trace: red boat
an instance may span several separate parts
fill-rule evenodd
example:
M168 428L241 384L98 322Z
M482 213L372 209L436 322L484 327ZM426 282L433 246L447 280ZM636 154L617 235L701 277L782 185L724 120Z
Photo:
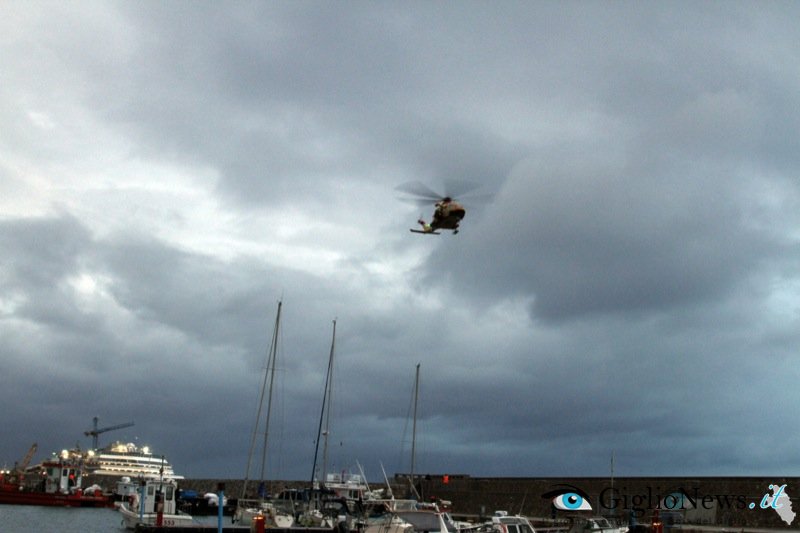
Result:
M81 507L113 507L113 499L98 487L92 487L85 490L81 488L82 471L81 467L82 461L65 450L60 458L53 458L23 472L0 472L0 504Z

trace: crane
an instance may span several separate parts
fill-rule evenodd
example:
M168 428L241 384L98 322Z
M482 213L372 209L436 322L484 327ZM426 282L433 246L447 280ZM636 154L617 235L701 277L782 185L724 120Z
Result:
M15 466L15 470L23 474L30 463L34 455L38 448L38 443L33 443L26 455L23 459L21 463L20 463Z
M93 440L92 449L98 449L98 435L112 430L120 429L130 427L134 425L134 422L130 422L112 426L98 429L98 417L93 417L93 429L85 431L84 434L87 436L92 436Z

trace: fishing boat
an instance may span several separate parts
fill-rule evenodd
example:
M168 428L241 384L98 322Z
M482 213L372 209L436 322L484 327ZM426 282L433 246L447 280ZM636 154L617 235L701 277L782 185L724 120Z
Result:
M118 509L123 518L123 523L126 529L134 530L139 526L178 527L186 527L194 525L192 516L177 510L176 500L177 484L173 479L151 479L144 480L137 492L129 495L126 499L119 504Z
M27 469L0 472L0 504L76 507L113 507L113 498L103 493L98 485L82 489L83 460L80 451L63 450L60 454Z

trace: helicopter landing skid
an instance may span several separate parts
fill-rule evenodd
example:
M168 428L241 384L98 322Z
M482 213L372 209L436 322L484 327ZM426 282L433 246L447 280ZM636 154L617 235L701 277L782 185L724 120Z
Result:
M440 232L434 231L426 231L414 229L410 229L410 231L414 233L427 234L440 235Z

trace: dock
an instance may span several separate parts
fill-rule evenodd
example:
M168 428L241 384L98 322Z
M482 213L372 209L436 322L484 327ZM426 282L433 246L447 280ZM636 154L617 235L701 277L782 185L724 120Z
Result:
M219 531L218 526L206 525L202 525L187 527L162 527L147 525L138 525L134 531L138 533L168 533L172 532L177 533L211 533ZM227 526L222 528L222 532L227 533L240 533L250 531L250 528L245 526Z
M195 526L183 526L177 527L155 526L140 524L136 526L136 533L212 533L219 530L219 526L210 524L199 524ZM316 527L292 527L288 528L274 527L270 527L265 529L271 533L330 533L334 530L330 528ZM246 531L251 531L250 526L243 526L227 525L222 527L223 533L242 533Z

